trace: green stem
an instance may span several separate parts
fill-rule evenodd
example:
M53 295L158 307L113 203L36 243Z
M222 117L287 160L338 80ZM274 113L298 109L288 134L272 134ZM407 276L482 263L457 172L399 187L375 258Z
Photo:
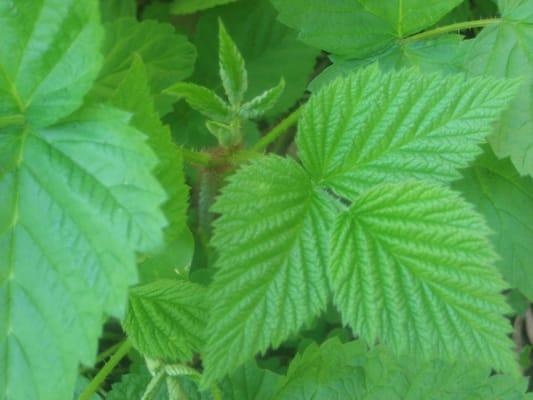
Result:
M122 342L119 342L110 347L98 355L96 359L96 364L97 364L103 361L110 356L121 346Z
M118 348L117 350L109 360L102 368L87 386L84 391L80 394L79 400L89 400L94 393L96 393L102 384L118 364L127 354L133 345L126 339Z
M253 151L260 151L264 149L271 143L287 131L291 127L296 123L300 115L303 106L300 106L277 125L269 132L258 141L252 148Z
M165 377L165 371L161 370L154 375L146 388L141 400L150 400L154 399L160 384Z
M401 43L405 44L438 36L447 33L488 26L489 25L501 22L501 18L491 18L485 19L461 22L439 27L413 35L401 40Z
M201 165L206 167L210 166L212 161L212 157L209 153L199 152L187 149L183 147L180 149L182 149L183 155L185 160L193 164L196 164Z

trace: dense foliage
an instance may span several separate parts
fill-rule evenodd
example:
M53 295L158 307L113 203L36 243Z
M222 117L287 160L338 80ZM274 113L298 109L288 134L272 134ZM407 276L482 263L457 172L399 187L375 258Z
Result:
M533 0L0 0L0 400L113 400L484 399L533 399L527 391L532 368L533 316L533 153Z

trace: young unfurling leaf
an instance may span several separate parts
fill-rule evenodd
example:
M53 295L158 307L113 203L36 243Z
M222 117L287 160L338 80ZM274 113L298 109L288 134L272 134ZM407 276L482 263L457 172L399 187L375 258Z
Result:
M279 98L282 94L285 87L285 81L282 77L278 85L264 92L243 105L240 110L241 115L245 118L250 119L257 118L262 116L274 106Z
M232 105L237 106L243 101L244 95L248 87L248 78L244 60L239 50L226 30L222 20L219 20L219 72L222 83L229 100Z

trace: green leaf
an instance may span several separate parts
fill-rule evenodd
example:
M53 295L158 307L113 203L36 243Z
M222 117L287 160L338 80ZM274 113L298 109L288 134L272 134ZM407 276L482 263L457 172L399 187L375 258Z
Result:
M259 368L254 360L243 365L221 382L220 386L224 400L272 400L279 383L281 377L271 371Z
M271 0L279 13L279 18L281 22L299 31L299 38L309 45L346 58L358 58L362 59L379 53L394 45L398 38L402 38L432 25L461 2L463 0L434 0L429 2L425 0L391 0L383 2L371 0L329 0L326 5L322 0Z
M105 400L128 400L141 399L146 389L152 378L150 373L144 364L135 363L128 374L123 375L121 379L118 383L114 383ZM165 386L161 384L153 400L168 400Z
M521 77L522 85L515 100L504 114L494 134L490 137L489 141L498 158L510 157L514 165L522 175L527 174L533 176L533 56L533 2L526 0L514 0L512 1L503 1L503 22L484 28L474 41L466 60L466 67L471 74L500 77Z
M219 389L214 390L220 393L219 399L228 400L272 400L281 378L282 377L268 370L264 369L258 367L256 361L251 361L246 363L234 371L217 384ZM211 390L200 390L199 385L188 377L182 376L178 377L171 377L172 381L167 380L169 391L182 396L175 399L200 400L210 400L217 399Z
M136 54L129 70L125 73L123 78L110 100L113 105L133 114L132 123L135 127L146 134L148 138L147 142L158 157L159 162L154 171L155 176L166 191L167 199L162 208L168 223L164 231L165 241L161 247L145 255L147 257L140 267L142 276L150 275L175 276L175 270L184 268L191 262L193 246L191 234L186 224L188 204L188 188L185 183L183 168L183 156L181 150L173 143L169 129L162 124L154 108L154 100L150 93L150 89L146 70L140 57ZM148 268L153 271L147 273Z
M99 0L102 19L104 23L113 21L119 18L126 17L136 18L137 5L135 0Z
M400 38L415 33L433 25L462 2L464 0L393 0L382 2L371 0L356 0L369 12L387 21L389 25L395 29L396 36Z
M380 51L393 44L395 36L395 31L385 20L367 11L358 1L348 0L332 0L325 4L323 0L271 0L279 13L278 19L288 26L297 30L299 39L311 46L340 56L364 58Z
M464 63L464 58L469 48L471 41L467 41L463 40L463 36L455 34L447 34L434 39L402 43L391 49L391 51L379 58L379 64L383 71L397 70L408 67L416 68L425 73L438 72L442 74L456 74L465 72Z
M182 35L176 34L175 29L172 25L151 20L139 22L132 18L122 18L106 25L106 34L103 51L105 59L92 95L98 99L108 99L123 80L125 75L130 67L135 55L140 56L146 67L152 94L156 95L156 107L159 112L164 114L170 111L172 102L159 93L164 89L190 76L192 73L196 57L196 51L193 45Z
M268 0L247 0L210 10L199 19L194 38L194 42L198 49L198 60L194 77L196 82L219 91L220 87L217 66L213 61L217 56L217 18L221 18L245 59L248 72L249 86L247 97L252 98L277 85L281 77L285 77L286 87L277 104L267 113L267 117L274 117L290 108L303 94L313 70L318 51L303 44L296 37L296 33L276 20L276 12Z
M415 68L424 73L456 74L465 72L464 59L471 41L465 41L461 35L449 34L432 39L409 42L400 42L386 52L363 60L358 59L348 60L340 57L330 56L333 64L320 73L312 82L309 87L311 91L315 92L340 76L346 76L376 61L382 71L400 70L402 68Z
M210 287L208 296L212 302L211 316L207 330L207 343L205 351L205 379L210 381L216 380L253 357L255 353L265 351L270 345L276 347L325 308L328 295L327 279L325 275L327 244L326 238L328 222L332 220L334 209L326 200L325 195L316 189L302 168L292 160L271 156L258 159L231 176L212 210L223 215L215 223L215 233L211 243L219 253L218 265L219 269Z
M273 399L278 400L304 400L308 399L325 400L364 399L366 380L365 367L370 358L366 346L363 342L355 341L342 345L338 339L334 338L319 346L314 343L307 347L303 354L298 354L292 361L286 376L281 382L280 387ZM387 365L381 365L383 374L386 374Z
M44 0L37 0L30 2L22 0L0 1L0 91L0 129L4 127L3 120L16 115L23 116L26 121L34 126L45 126L53 123L66 116L81 106L83 98L89 89L100 67L101 59L99 52L102 34L98 21L97 5L92 2L81 2L74 0L66 0L55 6Z
M187 281L175 280L161 280L130 289L128 311L123 324L125 330L135 347L145 355L151 358L160 359L168 361L189 361L192 357L194 352L199 352L203 342L203 334L207 311L205 304L205 289L201 286Z
M248 119L252 119L257 118L262 116L274 106L283 92L285 86L285 82L282 77L278 85L264 92L243 105L240 110L242 116Z
M90 366L94 361L97 339L104 313L120 317L123 313L128 285L136 282L135 251L147 251L160 245L162 240L161 229L165 222L159 207L165 196L150 172L157 160L145 142L143 134L128 126L127 114L104 107L85 109L55 125L45 128L34 128L28 125L20 133L20 146L14 150L19 155L14 169L0 178L0 200L3 205L0 215L0 275L0 365L7 366L0 376L0 393L13 398L30 399L48 399L67 398L72 393L78 361Z
M293 360L279 390L273 398L275 400L305 400L309 399L322 400L342 400L346 399L363 400L418 400L422 399L443 400L470 400L474 399L507 400L522 400L527 387L527 379L504 375L490 375L490 369L480 367L475 364L447 363L439 360L422 362L414 357L395 358L386 346L379 346L369 351L363 341L355 341L343 344L336 339L331 339L319 346L315 344L310 345L303 354L297 355Z
M140 261L138 260L139 281L143 283L150 282L159 279L175 279L177 275L187 274L190 269L195 249L195 242L192 233L188 227L185 227L180 231L172 229L172 226L179 226L171 222L166 228L165 233L165 246L150 254ZM167 205L170 209L171 204Z
M232 105L237 105L241 103L248 88L248 78L244 60L239 50L234 42L227 32L221 19L219 19L219 74L226 94L229 100Z
M180 82L165 90L165 93L172 95L180 99L182 98L186 100L190 107L197 111L214 120L223 121L227 121L231 116L231 110L224 100L211 90L202 86L190 83Z
M362 338L370 342L376 339L391 346L396 353L416 354L425 358L438 358L476 362L502 370L513 371L516 366L511 342L507 335L512 328L503 315L510 310L500 292L507 287L492 264L496 258L488 239L489 231L482 218L456 193L444 187L426 183L412 181L407 183L378 185L358 197L347 211L338 216L331 237L330 277L335 301L345 322Z
M446 182L460 178L459 168L466 167L481 151L478 146L491 131L492 125L513 97L517 84L513 82L484 78L466 80L463 76L442 76L435 74L421 74L414 70L403 70L399 72L384 74L375 67L362 70L345 78L340 78L313 96L304 109L299 121L299 132L296 140L303 163L314 179L348 199L380 182L395 182L405 179L422 179Z
M174 0L170 7L170 12L174 14L180 15L185 14L191 14L203 10L224 4L230 3L236 0Z
M39 400L70 398L73 392L79 363L92 365L104 315L122 317L128 286L136 281L135 253L157 247L162 240L161 229L165 222L159 207L164 200L164 193L150 172L158 161L140 132L128 126L129 115L104 106L85 107L74 114L67 116L81 105L83 97L89 89L99 67L100 28L97 19L97 2L41 2L11 1L0 6L2 40L0 46L0 100L1 118L20 113L18 124L0 128L1 175L0 180L0 363L0 398Z
M389 365L393 368L388 380L388 387L374 392L365 400L380 400L385 398L392 400L415 400L424 399L447 400L470 400L474 399L507 400L525 400L524 394L527 389L527 379L518 376L506 375L493 375L489 368L480 367L478 363L450 363L438 360L423 362L411 356L393 360ZM380 349L384 352L388 349Z
M533 265L531 261L531 250L533 246L533 177L521 177L512 165L509 159L498 160L488 148L483 155L477 159L473 166L463 172L464 178L453 185L462 192L468 201L476 205L477 209L484 215L490 227L494 232L492 237L494 245L501 257L497 264L504 277L511 285L521 290L529 299L533 299Z

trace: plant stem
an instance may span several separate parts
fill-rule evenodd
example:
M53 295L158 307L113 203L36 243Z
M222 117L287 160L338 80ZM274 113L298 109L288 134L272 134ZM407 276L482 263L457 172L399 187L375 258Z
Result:
M447 33L464 30L481 27L501 22L501 18L491 18L485 19L461 22L439 27L410 36L401 40L402 44L409 43L434 37Z
M115 353L117 349L121 346L122 342L119 342L110 347L98 355L96 359L96 364L97 364L103 361L114 353Z
M132 346L131 342L126 339L118 348L117 350L109 360L102 368L87 386L84 391L80 394L79 400L90 400L91 396L96 393L102 384L109 375L118 364L128 353Z
M264 149L271 143L283 134L292 126L296 123L300 115L303 106L300 106L277 125L269 132L258 141L252 148L253 151L260 151Z
M149 400L154 399L160 384L165 377L165 372L162 370L157 373L157 374L153 376L145 390L145 391L141 399L142 400Z
M211 165L212 160L212 156L208 153L200 152L195 151L181 147L183 154L185 160L191 163L201 165L206 167Z

